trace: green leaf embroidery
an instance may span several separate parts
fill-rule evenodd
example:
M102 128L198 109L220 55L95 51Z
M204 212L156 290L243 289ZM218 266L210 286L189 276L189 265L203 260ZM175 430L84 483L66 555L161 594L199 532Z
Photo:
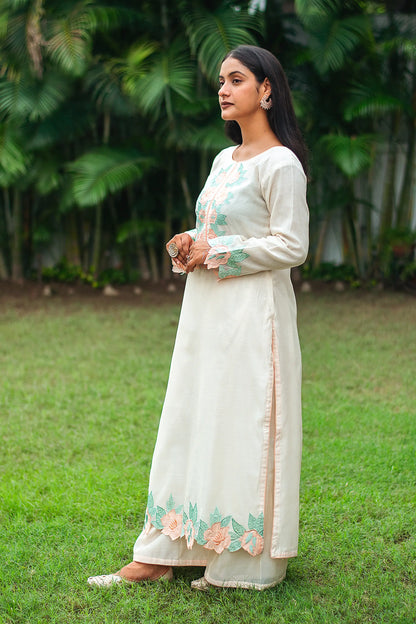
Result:
M189 516L194 525L195 525L198 519L197 514L197 504L195 503L194 507L190 502L189 507Z
M233 250L235 251L231 251L231 255L229 260L229 264L231 261L233 265L236 263L240 263L250 256L248 254L242 250Z
M166 510L160 507L157 507L156 516L155 521L154 519L153 523L156 528L163 529L163 525L161 521L162 517L166 516Z
M216 508L214 512L210 516L210 522L211 526L216 523L221 522L222 518L219 510Z
M232 276L239 276L241 273L241 267L235 267L227 265L220 265L218 269L220 278L224 278Z
M259 535L263 536L264 524L264 520L263 513L261 513L257 519L250 513L249 515L248 524L248 528L251 530L255 530Z
M241 537L243 536L245 532L245 528L241 525L235 520L233 518L232 523L233 529L237 536Z
M207 541L204 536L205 531L209 528L207 524L204 521L200 520L199 524L199 528L196 540L198 544L203 545L207 543Z
M230 552L234 552L240 549L241 548L241 544L239 539L232 539L232 540L228 548L228 549Z
M221 526L222 528L228 525L232 519L232 516L230 515L225 517L221 520Z

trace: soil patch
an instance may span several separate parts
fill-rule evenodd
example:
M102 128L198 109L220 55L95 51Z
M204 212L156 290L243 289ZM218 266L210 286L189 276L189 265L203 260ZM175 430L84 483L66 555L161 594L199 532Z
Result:
M66 284L58 283L44 284L40 282L26 281L18 283L7 281L0 281L0 310L5 310L10 307L23 311L29 311L42 305L48 300L58 302L69 306L83 304L93 305L97 309L107 309L121 304L135 306L160 306L175 303L181 303L185 282L184 278L179 277L171 281L155 283L145 282L119 286L114 286L112 294L106 295L103 289L95 289L88 285L82 284Z

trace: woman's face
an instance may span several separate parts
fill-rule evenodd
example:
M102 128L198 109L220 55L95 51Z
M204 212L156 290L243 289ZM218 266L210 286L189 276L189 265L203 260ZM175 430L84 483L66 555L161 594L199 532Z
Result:
M222 119L229 121L242 121L246 118L259 111L260 105L260 101L266 90L264 84L260 85L255 76L248 68L235 58L229 57L222 63L219 78L220 88L218 92Z

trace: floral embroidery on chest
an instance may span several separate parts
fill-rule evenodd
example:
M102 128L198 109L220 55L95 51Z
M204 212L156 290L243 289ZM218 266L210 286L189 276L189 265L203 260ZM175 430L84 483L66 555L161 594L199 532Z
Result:
M226 215L223 211L234 197L233 187L238 186L245 178L245 170L242 164L233 163L228 166L220 169L218 173L209 178L198 199L196 213L197 218L196 225L198 238L212 238L226 234L226 229L222 229L226 224Z
M197 504L190 503L186 512L183 505L177 506L171 495L164 508L156 505L151 491L148 498L145 520L144 532L148 533L152 526L159 530L173 540L184 537L188 548L191 549L196 542L208 550L214 550L218 555L225 550L232 552L242 549L255 556L261 553L264 545L263 530L264 517L261 513L258 518L249 513L247 528L240 524L231 516L223 516L217 508L210 514L209 523L199 517Z

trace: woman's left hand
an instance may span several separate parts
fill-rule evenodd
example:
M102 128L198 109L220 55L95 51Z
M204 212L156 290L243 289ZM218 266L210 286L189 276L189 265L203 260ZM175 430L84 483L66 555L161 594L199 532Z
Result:
M204 241L195 241L191 246L188 256L186 267L186 273L193 272L196 267L203 265L210 248L209 244Z

